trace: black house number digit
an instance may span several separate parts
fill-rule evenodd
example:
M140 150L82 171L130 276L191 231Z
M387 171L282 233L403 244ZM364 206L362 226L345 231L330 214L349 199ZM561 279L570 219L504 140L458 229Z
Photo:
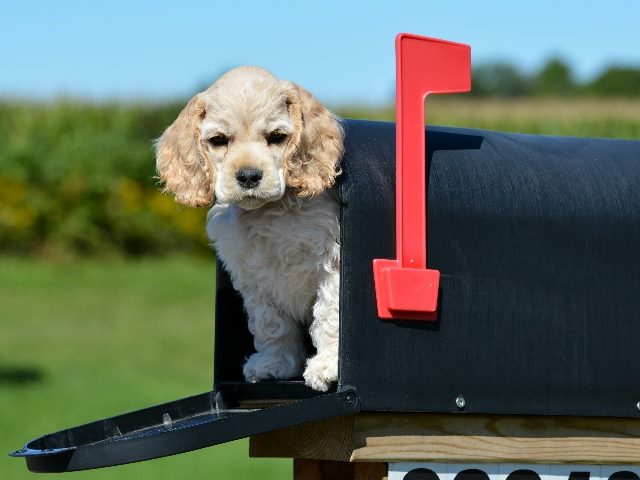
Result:
M620 471L613 473L609 478L609 480L640 480L640 477L636 474L632 472L628 471Z
M589 480L590 478L590 472L573 471L570 475L569 474L568 480Z
M540 476L535 472L531 470L525 469L520 469L513 472L508 475L507 480L540 480Z

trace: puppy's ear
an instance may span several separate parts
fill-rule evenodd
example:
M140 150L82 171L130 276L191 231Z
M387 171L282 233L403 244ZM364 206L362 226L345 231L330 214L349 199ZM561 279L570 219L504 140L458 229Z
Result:
M173 123L156 142L156 165L160 180L164 183L164 191L169 191L173 193L177 202L187 206L196 207L210 205L214 199L214 170L205 157L200 140L200 127L206 112L199 94L192 98Z
M287 185L296 189L299 196L310 197L321 194L325 189L332 186L339 171L338 165L343 153L343 130L336 117L315 99L309 92L292 83L287 98L289 112L293 125L293 131L285 157L285 177Z

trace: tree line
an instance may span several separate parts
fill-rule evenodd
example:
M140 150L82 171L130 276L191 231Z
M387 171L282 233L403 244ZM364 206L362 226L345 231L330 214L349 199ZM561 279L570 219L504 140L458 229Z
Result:
M588 80L582 81L577 80L569 64L561 58L555 57L550 59L538 70L530 74L525 74L513 65L507 62L499 62L487 63L473 69L473 86L471 95L485 97L569 96L630 97L640 97L640 67L616 65L609 66L593 78Z

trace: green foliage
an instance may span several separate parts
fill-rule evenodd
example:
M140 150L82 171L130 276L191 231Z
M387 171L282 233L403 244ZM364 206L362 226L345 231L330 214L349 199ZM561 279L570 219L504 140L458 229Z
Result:
M531 90L530 81L527 77L520 73L513 65L507 63L500 62L483 65L474 69L472 77L473 87L472 92L474 96L492 96L515 97L521 97L529 94Z
M185 209L178 207L168 195L161 195L156 185L152 142L175 118L180 109L179 105L96 105L68 102L45 104L24 104L5 102L0 104L0 250L16 254L40 252L52 255L125 253L131 255L146 253L159 254L168 251L207 252L207 242L203 232L204 210Z
M16 255L36 254L52 257L99 255L157 255L179 252L206 256L210 251L204 231L206 210L182 207L176 204L170 195L162 194L157 185L152 141L175 119L183 104L91 104L67 101L42 104L0 101L0 253ZM507 65L493 65L475 73L474 90L489 95L498 88L513 95L507 99L480 98L466 95L440 96L429 100L429 123L547 134L631 138L640 138L640 103L628 100L571 97L568 92L563 99L537 96L534 101L519 97L532 84ZM548 65L533 82L541 95L566 91L571 80L568 70L560 61ZM343 106L335 110L342 118L359 118L394 121L394 107ZM623 72L610 77L621 83L633 75ZM615 82L602 80L602 86Z
M473 69L473 88L470 96L481 97L489 97L508 98L538 96L549 97L567 97L579 95L590 95L602 97L640 97L640 68L613 66L607 68L593 79L581 82L575 80L569 64L561 58L551 58L536 72L529 75L522 73L512 64L505 62L486 63Z
M557 58L550 59L534 77L532 89L534 94L541 96L554 96L558 97L567 96L575 94L578 87L575 82L569 65L561 59Z
M632 68L615 66L608 69L596 78L587 87L587 91L593 95L604 96L617 96L640 97L640 69L636 69Z

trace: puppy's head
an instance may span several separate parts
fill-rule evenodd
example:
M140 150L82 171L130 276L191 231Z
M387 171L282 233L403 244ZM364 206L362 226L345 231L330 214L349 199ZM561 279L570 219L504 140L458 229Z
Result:
M309 93L293 83L279 80L266 71L255 67L239 67L223 75L207 90L194 96L175 121L156 142L157 170L166 190L173 192L178 202L188 206L205 206L217 200L221 203L234 203L246 209L254 209L281 198L288 186L301 196L310 197L319 194L334 183L343 149L343 131L336 118Z

